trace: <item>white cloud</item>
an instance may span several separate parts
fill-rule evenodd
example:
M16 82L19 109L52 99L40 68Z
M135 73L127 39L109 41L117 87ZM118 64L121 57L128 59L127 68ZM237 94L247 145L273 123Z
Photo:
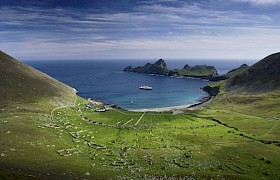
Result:
M253 5L259 6L268 5L268 6L273 5L280 4L280 0L231 0L237 2L242 2L249 3Z
M69 43L59 42L37 41L11 42L5 42L1 44L3 49L1 49L20 59L70 59L81 59L82 56L85 59L120 59L124 58L129 59L136 59L151 58L155 59L160 58L173 59L178 58L183 59L196 58L211 59L215 58L234 59L260 59L272 53L279 51L277 45L280 40L280 29L246 28L239 32L239 34L214 36L202 35L193 35L167 36L161 39L153 38L143 39L145 38L122 40L107 41L97 42L93 41L89 42L77 42Z
M51 59L77 59L81 57L85 59L114 58L196 58L261 58L271 53L279 51L278 45L280 41L280 25L276 17L280 16L279 11L272 14L263 14L259 12L225 9L213 10L194 5L185 4L181 6L165 6L161 4L153 4L149 5L145 4L140 7L136 8L131 13L117 12L113 13L107 12L100 14L93 11L87 12L81 12L76 9L65 10L55 9L52 11L39 9L15 8L11 9L5 8L0 9L0 19L0 26L17 27L14 29L9 29L0 31L0 47L4 50L20 59L34 59L38 58ZM237 2L248 2L257 5L261 5L260 3L267 5L275 3L280 1L270 0L266 1L248 0L231 0ZM174 1L172 0L159 0L162 1Z

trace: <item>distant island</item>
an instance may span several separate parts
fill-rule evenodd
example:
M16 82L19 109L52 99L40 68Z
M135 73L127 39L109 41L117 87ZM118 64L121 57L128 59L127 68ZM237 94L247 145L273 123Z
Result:
M134 72L139 73L154 74L163 76L178 77L185 77L200 78L204 79L211 80L215 77L218 77L218 73L215 67L214 66L200 65L191 66L187 64L181 69L177 69L169 70L167 67L167 65L163 59L159 59L159 60L154 63L155 64L148 63L143 66L139 66L134 68L133 66L128 66L123 70L126 72Z

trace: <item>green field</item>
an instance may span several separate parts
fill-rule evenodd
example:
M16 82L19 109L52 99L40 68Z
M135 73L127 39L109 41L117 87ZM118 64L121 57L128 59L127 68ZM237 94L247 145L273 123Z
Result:
M242 95L234 96L221 92L210 106L201 110L191 111L185 111L185 114L175 115L168 112L164 113L138 113L115 109L102 113L95 112L91 109L85 109L87 101L81 98L73 98L73 104L54 109L51 114L36 110L20 107L1 112L1 145L0 149L1 157L1 179L20 178L32 178L61 179L65 178L112 179L118 179L167 178L181 178L185 177L199 179L223 179L258 179L262 178L271 179L279 178L280 153L279 148L279 107L276 93L250 97ZM246 105L247 101L255 101L255 105ZM266 101L269 96L272 101Z

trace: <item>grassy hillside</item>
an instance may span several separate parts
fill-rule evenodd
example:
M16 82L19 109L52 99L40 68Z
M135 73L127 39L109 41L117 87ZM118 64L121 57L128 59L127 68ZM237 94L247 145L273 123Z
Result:
M232 77L240 74L247 70L249 67L248 65L244 64L239 67L230 71L225 74L220 75L212 77L210 80L213 81L220 81L228 79Z
M239 67L230 71L224 75L225 77L230 78L237 75L242 73L250 67L246 64L244 64Z
M60 161L51 157L56 157L46 146L54 142L58 145L63 145L63 140L57 139L53 139L53 132L46 130L42 130L38 128L38 124L45 120L51 121L50 115L52 110L57 107L74 104L76 97L74 89L18 61L1 51L0 52L0 133L0 179L30 179L33 172L39 172L42 174L56 169Z
M64 157L67 161L76 157L73 153L77 153L79 157L85 161L88 166L92 165L94 166L81 172L90 171L90 178L97 178L95 173L101 171L95 168L102 167L104 171L111 175L112 179L118 178L123 179L161 178L171 178L218 179L222 178L231 179L254 179L265 178L272 179L278 177L278 167L280 159L275 157L280 157L279 147L279 143L273 143L266 144L265 141L277 141L280 137L276 134L279 127L275 126L278 122L274 115L270 116L268 111L266 117L249 115L242 113L248 106L236 110L236 112L231 112L227 105L219 104L219 96L212 106L205 109L197 111L187 111L182 115L174 115L170 113L138 113L112 109L104 113L97 113L90 110L84 110L84 104L76 108L64 108L57 111L54 120L59 128L56 133L69 138L68 142L73 142L72 148L74 148L72 155L67 156L66 152L62 151ZM233 124L229 121L241 120ZM100 174L99 179L100 177L109 178Z
M40 101L44 99L48 101L53 105L60 104L64 104L68 102L73 96L74 89L62 83L43 73L36 70L31 67L24 64L16 60L10 56L1 51L0 52L0 92L1 94L0 99L1 103L0 107L10 106L14 104L23 103L21 104L31 103L35 103Z
M235 76L230 79L229 80L227 84L227 90L230 91L236 90L241 91L256 93L273 91L276 89L280 90L280 53L275 53L263 59L246 70L240 74L239 74Z
M223 122L230 126L235 127L246 132L254 134L257 139L263 142L275 143L280 145L280 139L279 132L280 128L279 123L280 117L279 113L280 109L280 94L279 83L280 77L280 53L275 53L263 59L250 67L246 66L242 66L228 73L230 78L227 80L214 83L211 86L219 86L221 92L216 97L212 104L207 109L206 114L211 114L215 117L217 117Z

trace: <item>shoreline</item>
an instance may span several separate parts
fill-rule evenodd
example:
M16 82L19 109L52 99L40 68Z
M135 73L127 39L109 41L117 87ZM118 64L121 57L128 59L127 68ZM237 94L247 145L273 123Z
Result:
M197 103L188 105L174 106L170 107L154 108L137 109L135 110L128 110L126 111L137 112L164 112L180 110L194 110L202 108L210 104L214 98L215 97L208 94L208 96L204 98Z

